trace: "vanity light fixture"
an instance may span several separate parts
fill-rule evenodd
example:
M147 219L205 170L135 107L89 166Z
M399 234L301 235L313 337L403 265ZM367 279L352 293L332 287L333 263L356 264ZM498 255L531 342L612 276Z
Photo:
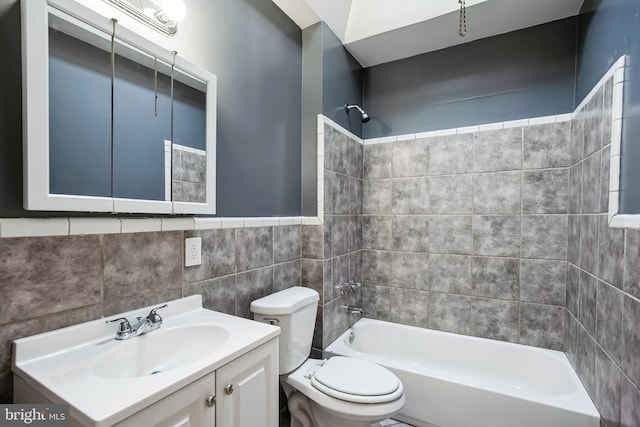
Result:
M178 26L178 22L185 18L187 11L186 6L183 0L103 0L119 10L124 12L146 25L166 35L173 35L177 32Z

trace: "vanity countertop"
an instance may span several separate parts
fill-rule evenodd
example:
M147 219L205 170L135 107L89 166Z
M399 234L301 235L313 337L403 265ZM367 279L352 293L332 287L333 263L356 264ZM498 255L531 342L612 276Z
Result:
M163 318L161 329L123 341L114 340L117 324L106 324L105 320L126 317L133 321L138 316L145 317L153 306L21 339L14 341L12 372L40 392L49 402L69 404L72 417L87 425L98 427L109 426L119 422L277 336L281 333L278 327L204 309L200 294L169 302L168 307L159 311ZM149 366L155 367L150 373L143 369Z

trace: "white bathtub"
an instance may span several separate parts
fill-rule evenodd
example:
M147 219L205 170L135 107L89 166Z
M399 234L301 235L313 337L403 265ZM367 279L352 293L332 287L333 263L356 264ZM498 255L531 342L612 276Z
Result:
M401 379L404 385L407 402L400 414L394 417L418 426L458 427L598 427L600 416L564 354L557 351L419 328L370 319L361 319L326 349L330 354L351 356L366 359L387 367ZM353 343L348 342L351 332L355 333Z

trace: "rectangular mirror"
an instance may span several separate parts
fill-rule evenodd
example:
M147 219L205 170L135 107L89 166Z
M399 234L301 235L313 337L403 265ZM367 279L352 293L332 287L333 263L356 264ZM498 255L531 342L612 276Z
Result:
M23 27L25 210L153 213L168 214L215 214L215 187L216 79L214 75L98 14L70 0L22 0Z

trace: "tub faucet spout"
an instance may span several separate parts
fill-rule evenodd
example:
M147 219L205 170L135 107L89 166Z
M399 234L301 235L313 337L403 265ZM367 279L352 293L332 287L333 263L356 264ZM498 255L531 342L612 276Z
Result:
M350 314L355 314L362 315L365 313L364 312L363 308L357 306L349 305L343 305L342 308L345 309L346 312Z

